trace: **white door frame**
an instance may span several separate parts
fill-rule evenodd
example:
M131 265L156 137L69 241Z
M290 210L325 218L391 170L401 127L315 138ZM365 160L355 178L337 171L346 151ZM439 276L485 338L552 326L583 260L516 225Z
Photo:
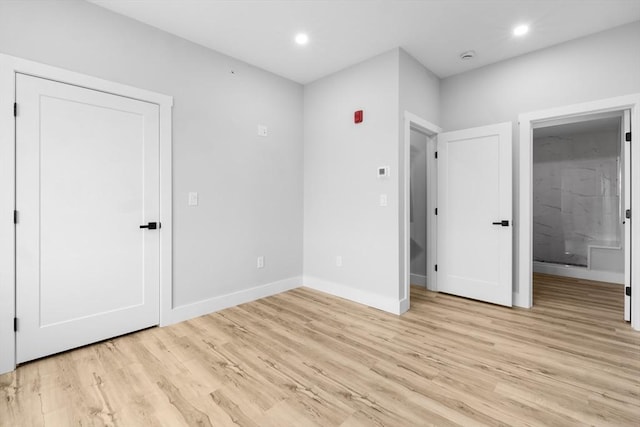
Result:
M162 225L160 236L160 325L166 324L171 310L172 266L172 147L171 115L173 97L113 82L7 55L0 54L0 374L14 370L16 365L14 321L15 313L15 229L13 219L15 204L15 131L14 110L16 73L20 73L157 104L160 112L160 221Z
M403 166L401 188L401 239L402 246L400 264L401 279L400 284L400 314L408 311L410 303L410 190L410 152L411 146L410 137L411 129L417 130L429 137L427 145L427 173L429 177L427 192L427 233L428 237L427 248L427 268L435 264L436 256L436 218L434 212L437 186L436 179L436 163L434 158L435 146L435 138L443 129L414 114L404 111L404 135L402 155ZM429 290L437 290L435 274L431 274L431 279L427 285Z
M533 214L532 209L533 188L532 186L533 130L536 126L545 122L567 119L573 119L592 114L626 110L631 112L632 146L631 163L632 167L631 188L631 204L632 216L637 218L640 213L640 94L628 95L521 114L519 115L520 133L520 157L519 188L520 192L519 217L519 255L518 259L519 271L519 288L516 297L516 306L531 307L533 302L532 269ZM640 226L632 227L631 246L632 254L635 254L632 261L632 295L631 327L640 331L640 270Z

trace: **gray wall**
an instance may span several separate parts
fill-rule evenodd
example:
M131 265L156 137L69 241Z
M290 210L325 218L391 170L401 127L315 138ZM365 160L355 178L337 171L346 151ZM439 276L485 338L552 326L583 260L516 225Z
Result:
M637 45L640 38L640 21L556 46L441 80L441 126L448 131L508 121L513 122L514 226L514 278L518 277L517 264L518 232L517 225L519 193L518 188L519 160L518 114L548 108L640 92L640 50ZM516 280L514 280L514 290L518 289Z
M403 174L406 169L410 170L410 165L404 165L404 140L405 136L404 117L405 112L411 113L439 127L440 117L440 81L435 75L402 49L399 49L399 56L399 140L399 173ZM405 230L404 218L405 220L403 182L400 178L398 191L400 204L399 215L399 230ZM405 248L403 238L399 232L399 282L403 283L405 275L404 254ZM400 298L405 299L404 288L400 288ZM410 241L410 251L412 245ZM407 255L411 258L411 253Z
M399 262L404 249L400 234L403 229L402 190L404 128L404 112L409 111L431 122L438 121L439 79L401 49L395 49L305 86L305 138L304 163L305 183L304 266L305 278L319 279L352 290L397 301L403 297L400 287L404 266ZM377 166L390 166L390 177L382 180L376 177ZM364 109L364 123L357 125L353 124L353 111ZM388 207L381 207L378 203L380 194L388 195ZM336 266L336 256L342 256L344 264L340 267Z
M427 276L426 272L427 254L427 191L427 137L423 134L412 129L410 135L411 150L410 157L411 161L410 174L410 190L411 194L410 213L410 273L414 275Z
M300 85L83 1L4 2L0 3L0 52L174 96L173 125L174 305L178 306L302 274L302 165L303 161L302 120L303 91ZM200 207L187 207L188 191L199 191ZM270 135L264 139L256 136L257 124L268 125ZM256 270L257 255L265 255L265 269Z
M620 133L618 129L584 133L537 137L534 129L533 143L533 260L555 263L588 266L589 245L618 247L622 245L622 220L620 214L619 175ZM623 264L623 251L615 251L620 260L615 265Z
M304 93L305 138L304 157L304 278L311 277L363 292L397 300L398 294L398 196L398 57L400 52L396 49L305 86ZM390 165L391 177L384 179L376 178L377 167ZM356 110L364 110L364 122L354 125L353 115ZM380 207L379 194L388 194L388 206ZM336 266L336 256L343 256L343 267Z

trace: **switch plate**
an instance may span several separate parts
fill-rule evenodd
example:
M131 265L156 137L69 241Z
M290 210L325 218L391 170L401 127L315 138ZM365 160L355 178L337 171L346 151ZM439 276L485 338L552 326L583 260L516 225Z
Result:
M257 259L257 268L259 269L264 268L264 256L258 256Z
M338 267L342 267L343 262L342 260L342 256L336 256L336 266Z
M197 206L198 204L198 193L196 192L189 192L188 195L188 206Z
M258 136L266 137L268 135L268 131L267 126L263 125L258 125L257 132Z
M379 166L377 169L377 174L378 178L387 178L389 175L389 166Z
M379 199L379 205L385 207L383 206L388 206L388 198L386 194L380 194Z

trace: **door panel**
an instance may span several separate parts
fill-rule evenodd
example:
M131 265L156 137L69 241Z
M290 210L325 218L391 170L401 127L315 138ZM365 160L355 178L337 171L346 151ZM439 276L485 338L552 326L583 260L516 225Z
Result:
M17 74L16 81L19 114L16 120L16 204L20 219L16 227L17 282L16 301L19 324L17 335L17 359L18 363L158 324L159 315L159 230L143 230L138 227L149 221L157 221L159 213L159 113L157 105L39 78Z
M511 122L497 125L438 134L438 291L503 305L512 306L512 229ZM503 220L508 221L508 226L492 224Z

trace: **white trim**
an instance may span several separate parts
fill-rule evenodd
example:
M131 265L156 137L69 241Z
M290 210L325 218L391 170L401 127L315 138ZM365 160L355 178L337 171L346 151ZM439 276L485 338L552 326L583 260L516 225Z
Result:
M241 304L278 294L301 286L302 280L302 276L297 276L290 278L256 286L254 287L192 303L175 307L165 315L164 321L164 325L168 325L211 313Z
M520 191L519 234L519 278L518 299L521 304L515 304L530 308L532 304L532 202L532 130L543 122L565 118L575 118L596 113L602 113L625 110L631 110L632 147L640 147L640 93L617 97L526 113L519 115L520 131L520 158L519 187ZM632 211L636 217L640 211L640 150L632 149L631 167L632 171L631 184L632 193L631 197ZM631 325L633 329L640 330L640 274L633 274L631 279L632 293L632 302ZM632 272L640 272L640 225L631 229Z
M404 254L400 260L399 270L401 274L400 287L400 299L401 303L399 314L409 310L410 290L410 158L410 132L412 128L417 130L432 138L443 130L443 129L405 110L404 114L402 150L403 156L400 171L402 182L399 212L404 212L401 218L400 237L400 242L404 250L399 252ZM434 214L434 198L437 193L437 184L434 177L436 165L433 154L435 150L435 139L431 138L427 146L427 172L431 179L427 190L428 234L429 238L427 256L427 269L436 262L435 244L436 240L436 218ZM430 289L435 291L437 287L435 275L432 275Z
M172 186L171 155L172 151L171 110L173 103L173 97L113 82L7 55L0 54L0 257L0 373L9 372L15 369L15 334L13 330L13 319L15 315L15 249L13 217L15 194L15 134L13 110L13 104L15 100L15 74L20 73L74 85L156 104L160 107L160 221L162 225L160 232L160 259L161 267L160 276L161 304L160 308L161 324L164 323L167 307L171 308L170 301L172 285L172 246Z
M533 261L533 272L573 278L604 282L615 284L624 284L624 273L620 273L600 270L592 270L585 267L581 267Z
M390 313L398 315L402 313L403 305L408 305L408 300L404 299L400 300L379 295L351 287L347 285L328 281L311 276L304 276L303 282L302 286L365 305Z
M423 286L426 287L427 283L427 276L423 275L415 274L410 274L410 284L413 285Z

